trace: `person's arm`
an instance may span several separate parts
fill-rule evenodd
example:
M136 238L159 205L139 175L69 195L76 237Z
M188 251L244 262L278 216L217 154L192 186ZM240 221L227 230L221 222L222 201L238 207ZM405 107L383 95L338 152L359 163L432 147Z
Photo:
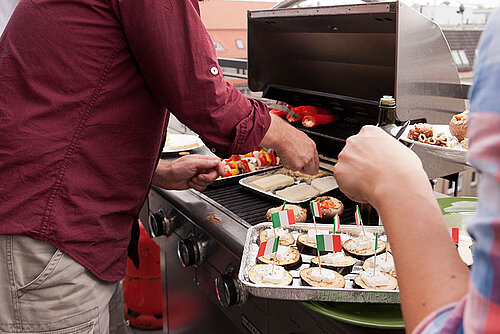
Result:
M335 167L334 173L340 188L346 195L361 202L369 202L375 207L384 225L394 256L400 290L402 310L407 331L411 332L426 315L439 308L462 298L467 290L469 273L467 268L460 258L451 240L431 188L430 184L419 159L414 153L377 127L365 126L359 134L348 139L345 147L339 156L339 161Z
M275 115L271 115L271 124L261 143L261 147L273 148L283 162L284 167L294 170L298 170L307 174L314 174L318 173L319 165L319 159L315 143L306 134L290 125L286 121Z
M317 172L318 159L314 144L308 137L285 122L272 121L267 108L261 101L245 98L234 86L223 79L222 70L219 65L213 44L200 18L197 0L165 0L147 1L125 0L110 0L114 5L118 18L121 22L133 55L156 99L192 130L198 133L207 143L216 148L216 154L220 156L230 153L246 153L261 145L275 149L286 166L309 173Z
M121 24L132 54L154 97L160 105L164 106L182 122L202 137L204 141L214 147L219 155L235 152L246 153L258 146L270 123L270 118L266 106L261 102L245 98L234 86L223 79L222 70L219 66L214 46L200 18L198 0L110 0Z
M153 185L171 190L182 190L192 188L201 191L216 180L218 176L222 176L224 172L219 158L199 155L189 155L177 159L173 161L160 160L153 177Z

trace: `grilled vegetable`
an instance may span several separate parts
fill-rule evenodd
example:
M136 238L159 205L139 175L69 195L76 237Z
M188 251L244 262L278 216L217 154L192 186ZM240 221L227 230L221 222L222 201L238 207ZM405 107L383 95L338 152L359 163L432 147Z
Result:
M326 124L330 123L338 119L340 115L332 114L317 114L315 115L309 115L305 116L302 120L302 124L306 127L313 127L317 125Z
M287 119L289 122L293 122L301 120L306 116L310 115L325 114L330 114L330 113L327 109L319 107L313 106L301 106L297 107L291 108L292 111L296 113L299 117L292 117L291 115L287 115Z

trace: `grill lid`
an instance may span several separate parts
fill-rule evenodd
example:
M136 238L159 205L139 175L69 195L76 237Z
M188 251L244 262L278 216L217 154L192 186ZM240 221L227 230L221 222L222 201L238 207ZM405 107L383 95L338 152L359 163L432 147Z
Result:
M293 105L309 104L335 107L335 102L341 105L340 112L355 113L361 108L371 119L376 121L378 100L384 95L395 96L397 103L397 118L401 120L426 118L429 123L447 123L452 115L465 109L462 93L457 97L457 86L460 93L460 81L448 45L440 28L421 14L398 2L368 4L312 8L292 8L249 12L248 19L249 48L248 55L248 73L250 89L264 92L264 97L281 100Z

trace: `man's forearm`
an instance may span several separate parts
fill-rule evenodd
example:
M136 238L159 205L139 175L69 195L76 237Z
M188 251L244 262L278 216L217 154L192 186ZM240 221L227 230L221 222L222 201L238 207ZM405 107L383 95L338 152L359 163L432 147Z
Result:
M152 181L152 185L155 186L159 187L168 188L168 178L169 172L171 169L171 163L167 161L163 160L160 159L157 167L154 173Z
M268 130L260 144L263 147L274 149L282 160L284 167L294 170L299 170L309 174L316 174L318 171L319 161L315 144L306 134L292 126L287 122L275 115L271 115L271 122Z

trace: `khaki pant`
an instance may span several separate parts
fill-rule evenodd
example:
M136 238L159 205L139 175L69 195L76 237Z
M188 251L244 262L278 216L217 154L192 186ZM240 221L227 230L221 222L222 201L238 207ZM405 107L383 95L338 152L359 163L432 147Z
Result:
M45 333L49 334L84 333L109 333L109 303L117 287L117 283L104 282L96 277L69 256L47 243L23 236L9 235L0 235L0 333Z

